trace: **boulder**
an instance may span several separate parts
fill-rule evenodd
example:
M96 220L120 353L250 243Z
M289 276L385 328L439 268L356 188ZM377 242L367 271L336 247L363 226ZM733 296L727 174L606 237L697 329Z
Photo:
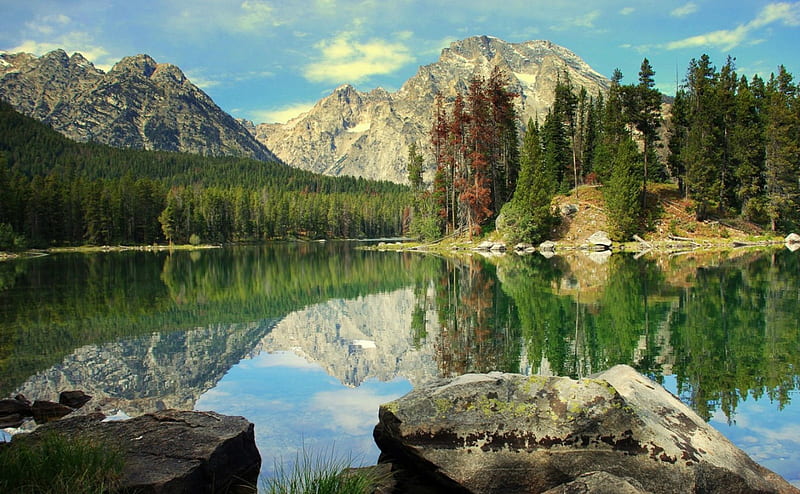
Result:
M540 252L549 251L555 251L556 246L555 242L551 241L545 241L539 244L539 250Z
M151 493L199 493L228 492L248 484L242 492L253 492L262 462L255 443L254 425L242 417L223 416L212 412L199 412L166 410L122 421L103 421L104 415L97 413L66 418L40 427L30 434L17 434L11 442L36 440L41 434L53 431L74 437L79 436L119 447L125 459L120 490L124 492Z
M635 480L622 478L605 472L590 472L580 476L575 480L546 491L544 494L647 494Z
M25 421L28 417L25 415L18 413L12 413L8 414L0 413L0 429L9 428L16 428L21 426Z
M486 240L487 241L482 241L479 245L475 247L475 250L482 250L487 251L491 250L494 245L494 242Z
M84 405L90 400L91 400L92 396L88 395L84 392L79 390L74 390L72 391L62 391L59 395L59 403L75 409L81 408Z
M716 493L800 493L786 481L757 464L668 391L629 367L620 365L594 377L578 380L562 377L526 376L500 373L472 374L436 381L416 388L402 398L381 406L374 436L384 459L455 492L489 493L596 492L648 492L656 494L695 492ZM577 489L591 471L599 475L594 488ZM601 489L605 473L621 485L620 490Z
M785 243L788 244L800 244L800 235L796 233L789 233L785 238Z
M528 250L533 248L533 245L529 243L517 243L514 247L514 251L517 252L527 252Z
M603 231L597 231L590 236L587 240L588 243L595 246L599 246L603 247L607 249L611 248L613 243L607 233Z
M506 244L501 242L496 242L491 246L490 250L496 252L505 252L507 249Z
M12 399L6 399L0 400L0 416L5 415L18 414L30 417L32 414L31 406L30 402L17 398Z
M569 216L574 214L578 212L580 210L579 209L578 205L574 204L565 204L560 206L560 211L562 216Z
M73 412L73 408L62 404L43 400L36 400L31 407L32 415L37 424L42 424L59 419Z

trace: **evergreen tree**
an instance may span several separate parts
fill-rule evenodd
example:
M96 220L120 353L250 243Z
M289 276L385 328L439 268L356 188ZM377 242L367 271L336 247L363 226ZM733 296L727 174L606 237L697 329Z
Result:
M610 180L603 186L603 194L606 204L606 209L611 226L610 233L612 237L621 240L626 240L641 228L643 208L640 200L643 181L643 165L636 145L630 137L620 140L614 155Z
M640 133L643 146L643 168L641 193L642 209L646 208L647 182L649 178L649 161L654 154L653 148L658 138L657 132L660 126L661 118L660 108L661 104L661 93L655 87L654 77L655 73L647 58L645 58L641 65L638 84L634 86L628 86L623 90L625 111L628 120L635 129Z
M766 178L767 208L772 230L797 228L800 224L800 148L800 107L797 96L797 88L792 81L792 75L786 71L785 66L780 66L778 74L771 77L767 87L767 104L768 122L766 130Z
M765 88L762 80L755 75L751 86L744 75L739 81L735 101L735 122L730 139L731 145L731 160L737 184L735 194L744 218L762 224L768 223L765 200L765 157L764 94Z
M512 241L539 242L547 238L557 219L551 211L551 203L557 187L554 178L544 166L539 135L540 131L537 124L531 119L528 123L527 128L522 141L520 174L515 193L512 200L503 206L502 213L504 227L509 230L507 237Z

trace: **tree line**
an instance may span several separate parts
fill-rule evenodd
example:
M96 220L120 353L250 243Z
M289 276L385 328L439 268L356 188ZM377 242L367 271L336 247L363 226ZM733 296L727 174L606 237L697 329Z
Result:
M530 120L519 137L513 103L515 96L502 73L495 69L487 81L475 77L445 110L442 95L437 95L431 141L437 167L430 189L422 182L420 157L415 147L409 150L409 179L416 194L411 231L421 236L434 237L465 229L475 233L492 218L511 240L539 241L546 238L559 219L550 208L553 197L583 184L601 184L613 236L623 240L646 230L649 220L659 211L648 200L648 183L669 182L677 184L682 194L693 201L695 219L738 218L778 232L800 227L800 104L797 85L783 66L765 82L757 75L750 78L737 75L732 57L718 71L705 55L692 60L668 112L662 113L664 102L669 102L655 86L655 71L646 57L641 64L636 83L622 84L623 74L615 69L607 91L592 95L573 85L565 71L559 76L553 104L541 123Z
M400 185L351 177L327 177L276 163L266 163L239 157L209 157L179 153L120 149L93 143L75 143L39 122L19 114L5 102L0 102L0 250L30 246L131 244L251 241L288 237L341 238L397 236L401 234L409 197L408 188Z

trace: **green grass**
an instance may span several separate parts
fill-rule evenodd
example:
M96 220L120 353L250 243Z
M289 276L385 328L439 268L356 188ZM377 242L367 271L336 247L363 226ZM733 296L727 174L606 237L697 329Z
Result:
M260 492L267 494L368 494L374 492L376 486L387 479L372 469L351 469L352 458L337 459L333 454L324 453L318 457L304 451L302 455L298 453L292 468L288 469L281 463L276 462L275 474L272 478L264 480Z
M107 445L99 444L83 439L71 438L53 433L44 436L38 440L16 440L0 446L0 492L11 492L23 494L44 493L96 494L112 492L118 484L123 465L122 455Z

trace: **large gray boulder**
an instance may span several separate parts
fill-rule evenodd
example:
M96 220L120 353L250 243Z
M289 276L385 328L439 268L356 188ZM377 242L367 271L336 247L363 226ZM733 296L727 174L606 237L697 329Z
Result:
M242 417L225 416L210 412L199 412L166 410L123 421L103 422L103 414L69 417L40 427L30 434L17 434L11 442L36 440L41 434L53 431L72 437L82 437L120 447L125 460L120 491L142 493L216 493L234 491L242 487L241 492L254 492L261 463L260 455L256 447L253 424Z
M610 249L613 243L609 236L606 232L602 231L597 231L587 238L587 241L590 245L606 249Z
M595 377L577 380L561 377L526 376L500 373L468 374L452 379L441 380L417 388L400 399L381 406L374 437L385 458L404 469L419 472L448 489L476 493L518 493L571 492L593 472L595 481L607 474L626 487L622 492L679 493L800 493L785 480L757 464L670 393L628 366L617 366ZM574 492L606 492L588 487Z

